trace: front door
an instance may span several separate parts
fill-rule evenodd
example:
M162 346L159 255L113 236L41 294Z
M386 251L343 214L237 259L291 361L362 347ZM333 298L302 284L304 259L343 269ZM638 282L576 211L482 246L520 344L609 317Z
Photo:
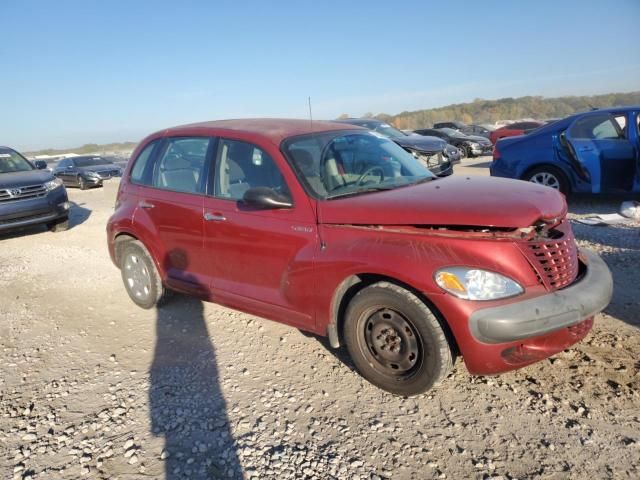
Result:
M565 133L571 155L584 167L589 174L591 182L592 193L611 193L632 191L636 174L636 147L625 135L619 124L612 115L606 112L595 112L581 117L574 121Z
M258 315L300 326L310 326L313 321L312 301L313 291L312 281L314 257L318 243L318 235L314 212L308 199L304 197L297 199L291 208L259 209L250 207L242 201L245 192L250 188L267 187L291 199L291 194L278 165L264 149L247 142L221 138L218 143L210 195L204 201L204 244L206 261L210 262L213 279L214 300Z

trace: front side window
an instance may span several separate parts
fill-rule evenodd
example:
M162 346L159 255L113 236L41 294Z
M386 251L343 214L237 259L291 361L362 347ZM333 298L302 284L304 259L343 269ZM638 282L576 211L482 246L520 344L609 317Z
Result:
M394 142L379 134L372 132L360 132L346 133L337 131L315 134L292 138L284 143L284 151L293 163L302 182L317 198L326 199L359 194L369 191L394 189L421 181L433 179L434 175L412 156Z
M221 139L218 146L214 179L214 195L219 198L241 201L245 193L249 188L261 187L269 188L289 198L290 194L283 176L272 158L265 151L250 143L225 139Z
M207 153L211 139L206 137L181 137L177 138L168 138L164 151L157 163L153 177L153 186L163 189L187 193L203 193L206 182L204 173Z
M401 138L407 135L403 132L387 124L382 124L377 126L374 130L390 138Z
M0 148L0 173L9 173L14 172L29 171L34 169L30 163L21 155L16 151L6 148Z

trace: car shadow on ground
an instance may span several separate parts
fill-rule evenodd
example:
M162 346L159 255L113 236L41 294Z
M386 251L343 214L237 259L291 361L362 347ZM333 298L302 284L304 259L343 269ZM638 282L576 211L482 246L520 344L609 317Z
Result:
M474 168L489 168L493 162L489 161L478 163L470 163L464 164L464 160L463 162L463 166L465 167Z
M316 335L312 333L301 330L298 331L307 338L313 338L333 356L346 366L352 371L356 371L355 367L345 346L341 345L338 349L334 349L329 342L328 337Z
M165 465L165 479L170 480L179 479L242 478L241 466L234 447L234 442L226 411L226 403L220 388L219 375L214 347L205 322L203 301L190 297L175 294L156 310L156 332L157 338L153 361L150 370L149 400L151 431L153 435L165 437L165 445L163 454Z
M92 212L91 210L85 207L86 203L79 204L75 202L70 202L71 206L69 216L69 229L73 228L83 223L88 220Z

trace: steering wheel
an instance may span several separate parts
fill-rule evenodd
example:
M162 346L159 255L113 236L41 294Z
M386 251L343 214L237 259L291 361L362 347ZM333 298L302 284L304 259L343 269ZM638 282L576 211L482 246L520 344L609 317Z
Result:
M359 186L363 185L363 181L366 177L374 172L378 171L379 173L379 179L378 183L381 183L384 179L384 171L382 167L380 166L372 166L364 171L359 177L356 181L354 185Z

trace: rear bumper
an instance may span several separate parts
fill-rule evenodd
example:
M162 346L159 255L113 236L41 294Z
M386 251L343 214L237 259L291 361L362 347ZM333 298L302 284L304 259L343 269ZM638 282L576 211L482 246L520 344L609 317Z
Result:
M586 272L582 279L568 287L542 296L507 305L477 310L469 317L469 327L474 337L484 343L504 343L547 334L557 330L577 324L603 310L610 302L613 290L613 282L610 271L604 261L595 253L588 251L582 251L588 260Z
M67 217L69 213L70 206L66 191L63 187L48 193L45 197L26 200L21 200L10 202L2 202L0 205L0 231L3 231L51 222Z

